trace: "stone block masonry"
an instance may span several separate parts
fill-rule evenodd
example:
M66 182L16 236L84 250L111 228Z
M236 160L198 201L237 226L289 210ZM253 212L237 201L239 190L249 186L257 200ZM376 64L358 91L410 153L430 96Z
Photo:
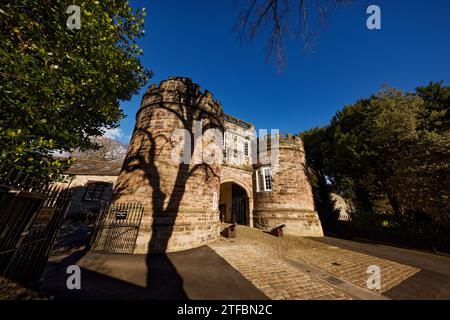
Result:
M200 92L200 88L188 78L172 78L161 83L159 87L151 86L145 94L136 117L136 124L124 164L115 189L115 203L139 201L145 206L145 212L139 232L135 249L135 253L175 251L197 247L208 243L216 239L220 233L219 210L213 207L214 192L218 198L220 190L220 164L177 163L173 161L172 154L175 146L172 135L176 129L184 129L191 137L192 156L203 149L194 148L195 121L202 121L202 131L215 127L223 132L222 108L219 102L214 101L212 96L208 91Z
M262 164L251 165L249 151L256 152L250 145L254 138L250 132L254 126L224 114L221 105L208 91L201 92L200 87L188 78L171 77L158 85L152 85L145 93L136 116L136 123L126 157L114 191L114 203L140 202L145 208L134 251L136 253L179 251L197 247L216 241L220 234L220 219L219 204L221 183L233 183L243 188L246 194L245 224L266 230L286 223L286 234L302 236L323 236L322 228L314 206L311 187L306 175L306 165L303 144L298 137L280 137L279 166L272 177L273 190L267 191L255 190L255 172ZM211 155L211 142L217 146L220 155L223 151L217 140L203 133L209 129L217 129L223 135L226 125L230 128L245 126L246 130L232 133L228 138L232 140L232 158L237 160L240 153L244 154L243 162L224 163L200 161L176 162L173 156L185 159L187 151L191 159L205 159L204 155ZM227 209L238 211L241 202L232 205ZM179 147L190 140L190 151ZM179 129L184 130L184 136L173 135ZM227 123L228 119L233 119L234 125ZM199 131L198 124L201 120L201 127Z
M289 136L283 137L279 134L279 158L277 170L272 170L272 190L268 191L254 191L255 203L255 208L253 214L253 222L255 227L265 230L269 230L283 224L287 225L284 231L287 234L299 236L323 236L322 227L317 212L315 211L313 195L311 186L307 176L307 169L304 149L303 144L300 138ZM262 163L259 160L256 168L267 166L267 163ZM254 179L258 178L256 174Z

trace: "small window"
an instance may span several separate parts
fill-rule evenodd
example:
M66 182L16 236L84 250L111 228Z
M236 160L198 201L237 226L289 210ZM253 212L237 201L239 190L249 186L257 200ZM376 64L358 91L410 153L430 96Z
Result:
M90 183L87 187L85 194L83 199L89 201L100 201L103 195L103 193L105 189L105 184L101 183Z
M245 156L248 156L249 154L249 141L247 137L244 142L244 152Z
M265 167L265 168L258 169L256 172L256 184L257 192L270 191L272 191L272 173L270 168L269 167Z
M223 139L223 148L225 151L226 147L226 142L228 135L225 131Z
M265 191L271 191L272 189L272 176L270 168L266 168L263 170L264 174L264 187Z

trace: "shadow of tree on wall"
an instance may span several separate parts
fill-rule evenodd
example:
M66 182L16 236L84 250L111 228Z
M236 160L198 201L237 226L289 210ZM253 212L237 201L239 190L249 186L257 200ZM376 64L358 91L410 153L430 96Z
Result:
M189 179L198 174L203 174L205 183L210 179L214 178L219 179L218 173L208 164L203 162L198 164L186 163L167 163L171 160L172 145L171 136L172 132L168 132L162 124L158 123L157 114L162 110L174 116L178 120L179 126L171 129L184 129L186 135L190 135L190 155L189 159L193 159L197 142L202 137L195 137L195 121L201 121L201 134L205 133L207 129L219 128L223 134L223 125L217 113L200 108L206 95L193 92L192 83L188 83L185 79L181 79L186 89L183 93L178 91L177 102L152 104L145 106L146 95L151 94L154 98L164 101L161 91L149 91L144 95L142 104L134 131L131 144L140 141L137 149L130 148L122 170L128 173L141 171L152 190L151 204L152 208L151 238L148 245L147 265L148 269L147 287L164 285L163 278L178 282L179 292L174 292L174 297L183 298L182 291L182 281L173 265L165 253L174 231L175 222L178 216L183 197L186 191L186 187ZM162 176L172 175L172 171L164 173L164 169L171 168L177 168L171 193L164 192L162 185ZM124 183L116 187L114 198L118 199L136 188ZM143 121L139 118L147 107L153 109ZM166 268L154 268L154 265L164 265ZM152 264L154 260L158 260L158 264ZM143 154L142 150L149 150ZM155 127L149 127L150 123ZM177 287L172 283L172 287Z

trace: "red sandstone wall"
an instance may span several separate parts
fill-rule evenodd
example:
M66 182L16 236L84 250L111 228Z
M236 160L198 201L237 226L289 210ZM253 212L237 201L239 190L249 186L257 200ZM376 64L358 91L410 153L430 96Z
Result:
M279 150L279 165L278 170L274 171L272 179L273 190L268 192L258 192L254 191L254 226L265 230L269 230L279 225L286 224L285 233L300 236L323 236L321 224L314 206L314 202L311 185L306 174L306 161L302 141L298 138L287 138L285 139L280 139Z
M187 79L175 79L162 82L159 88L152 86L144 96L138 113L134 132L123 168L118 180L115 192L115 201L119 203L137 201L144 204L145 210L136 245L135 253L174 251L196 247L216 239L219 235L219 210L213 210L213 193L217 193L217 203L220 190L220 164L195 163L191 160L189 164L178 164L172 160L172 152L179 141L171 138L175 129L186 129L193 138L195 121L202 120L203 129L211 127L223 130L221 120L221 106L212 100L212 95L207 92L201 93L198 86ZM201 156L204 147L198 142L194 147L191 143L192 151Z

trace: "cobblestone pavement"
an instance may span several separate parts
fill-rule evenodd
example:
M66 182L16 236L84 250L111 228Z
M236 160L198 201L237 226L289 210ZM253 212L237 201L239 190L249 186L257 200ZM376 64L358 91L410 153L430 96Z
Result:
M314 279L281 259L272 256L260 250L260 248L250 244L242 244L232 243L223 240L209 246L214 250L256 287L271 299L280 300L285 299L289 300L312 299L351 299L351 297L337 289L323 282Z
M47 294L39 292L26 288L19 284L13 281L0 276L0 300L47 300L50 298Z
M209 246L214 250L236 269L254 285L271 299L349 299L353 297L329 283L311 276L307 272L288 263L287 259L301 262L318 268L358 287L367 290L366 283L369 276L366 269L373 264L381 268L381 289L373 292L380 294L394 287L421 270L420 269L375 257L332 246L316 241L304 238L287 236L283 238L278 238L264 233L259 230L238 225L237 238L233 239L222 238Z

